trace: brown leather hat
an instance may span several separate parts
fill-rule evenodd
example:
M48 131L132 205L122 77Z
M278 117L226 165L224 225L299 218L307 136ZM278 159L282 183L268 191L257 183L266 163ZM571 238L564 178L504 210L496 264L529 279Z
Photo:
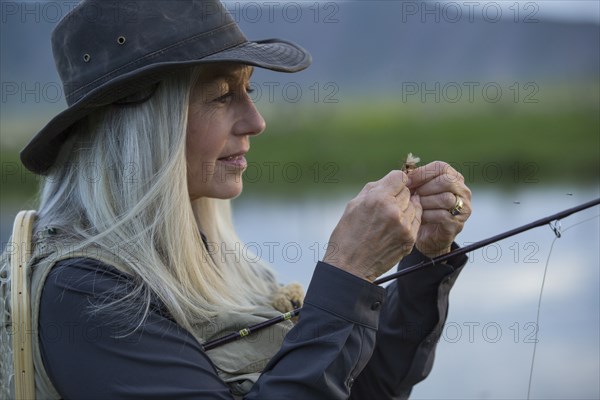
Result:
M308 68L312 57L298 45L281 40L248 41L223 5L217 0L143 0L131 1L84 0L61 20L52 34L53 52L57 69L62 80L68 108L52 119L27 145L21 152L21 160L27 169L39 174L47 174L68 134L68 128L100 106L110 104L150 86L163 79L167 72L204 63L219 62L236 62L284 72L295 72Z

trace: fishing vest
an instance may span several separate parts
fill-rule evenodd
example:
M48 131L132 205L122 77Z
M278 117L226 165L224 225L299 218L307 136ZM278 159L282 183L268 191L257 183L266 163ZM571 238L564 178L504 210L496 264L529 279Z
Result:
M292 321L284 321L254 334L207 351L206 353L214 365L219 376L229 387L235 398L241 398L248 393L259 377L268 362L281 347L284 337L293 326ZM32 325L32 349L35 374L35 385L36 399L60 399L61 397L48 377L41 357L38 325L41 294L46 278L54 266L60 261L75 258L89 258L114 267L120 271L126 271L122 264L114 261L118 259L114 254L106 252L84 251L77 251L60 254L42 243L41 247L37 242L30 263L32 267L30 286ZM209 322L196 325L191 333L197 340L205 341L224 336L230 333L239 331L244 328L281 315L280 311L268 306L260 306L247 313L230 311L221 313ZM11 339L10 328L10 277L2 272L1 308L4 326L0 348L0 358L3 364L2 393L8 393L9 398L14 398L14 393L10 393L11 383L13 376ZM0 269L5 272L5 266L10 265L10 259L5 259Z

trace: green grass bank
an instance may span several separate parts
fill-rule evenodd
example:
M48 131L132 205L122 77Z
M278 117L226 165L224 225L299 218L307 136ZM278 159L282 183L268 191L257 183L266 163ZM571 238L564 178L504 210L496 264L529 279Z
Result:
M383 101L378 103L344 104L284 105L262 110L269 124L265 133L252 139L250 152L247 157L249 166L245 174L245 191L251 193L267 193L281 195L295 195L307 192L330 192L359 188L367 181L379 179L391 169L398 168L402 159L410 152L420 156L424 163L436 160L448 161L463 174L470 186L493 185L507 189L523 185L598 184L600 167L600 118L596 101L587 106L507 105L458 105L454 107L429 107ZM39 178L21 168L16 149L2 148L2 185L1 196L4 201L28 197L35 193Z

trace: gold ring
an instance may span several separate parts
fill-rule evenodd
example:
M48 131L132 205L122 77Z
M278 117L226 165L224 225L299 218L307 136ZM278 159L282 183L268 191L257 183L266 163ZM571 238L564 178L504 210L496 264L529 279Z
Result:
M454 204L453 208L449 209L448 210L451 215L455 216L460 214L463 208L464 204L462 199L459 195L455 194L456 199L455 206Z

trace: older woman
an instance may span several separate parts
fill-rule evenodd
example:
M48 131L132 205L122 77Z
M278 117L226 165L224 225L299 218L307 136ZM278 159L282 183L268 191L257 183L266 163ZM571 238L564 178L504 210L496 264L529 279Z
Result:
M329 241L333 244L315 269L297 325L288 322L206 352L202 342L280 314L271 303L280 287L270 266L240 257L225 257L214 252L211 246L233 249L239 240L232 226L229 200L239 195L251 137L264 131L265 122L247 94L253 66L293 73L310 65L309 53L291 43L275 40L248 42L218 0L139 1L117 2L85 0L58 24L51 41L69 106L32 139L20 156L26 168L45 176L35 233L31 291L33 323L39 330L33 341L36 392L39 398L369 399L403 399L431 370L435 345L446 315L448 292L466 260L463 256L404 277L383 288L371 283L400 261L399 269L449 251L470 213L470 193L461 176L448 165L437 161L408 173L393 170L379 181L369 183L348 205Z

